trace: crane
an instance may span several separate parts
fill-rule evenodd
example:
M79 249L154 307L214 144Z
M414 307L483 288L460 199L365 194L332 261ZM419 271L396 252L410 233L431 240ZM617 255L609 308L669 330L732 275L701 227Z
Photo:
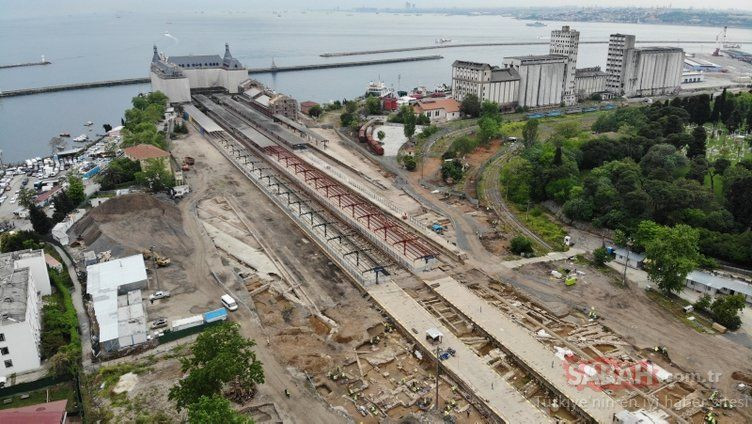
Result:
M720 50L722 46L726 43L727 28L728 27L724 26L723 30L717 34L715 39L716 43L716 46L714 51L711 56L720 56Z

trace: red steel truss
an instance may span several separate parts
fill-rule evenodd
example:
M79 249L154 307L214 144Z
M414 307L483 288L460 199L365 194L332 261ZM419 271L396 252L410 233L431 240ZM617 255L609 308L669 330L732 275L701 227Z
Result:
M279 163L292 170L295 175L303 174L303 181L324 197L331 200L337 207L357 221L361 223L380 239L401 251L402 255L412 261L434 257L434 253L421 239L405 229L399 220L385 213L366 199L311 165L305 162L285 148L278 146L270 146L263 149L267 154L276 158Z

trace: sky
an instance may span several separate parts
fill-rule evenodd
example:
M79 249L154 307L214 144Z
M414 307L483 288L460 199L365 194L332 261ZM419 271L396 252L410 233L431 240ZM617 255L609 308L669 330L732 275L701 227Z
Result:
M12 19L18 17L50 16L86 13L102 13L122 11L157 12L168 13L176 8L224 9L241 10L250 12L256 9L266 10L279 9L318 9L339 7L345 9L357 7L404 8L405 0L287 0L181 0L177 2L158 0L0 0L0 18ZM709 9L738 9L752 11L752 0L685 0L605 0L527 0L523 3L526 7L547 6L579 6L622 7L626 6L637 7L663 7ZM508 7L521 6L519 1L489 0L409 0L418 7L464 8L479 7Z

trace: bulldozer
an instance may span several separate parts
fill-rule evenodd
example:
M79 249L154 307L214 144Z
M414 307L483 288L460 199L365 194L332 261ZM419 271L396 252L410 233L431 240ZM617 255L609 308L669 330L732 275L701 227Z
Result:
M148 250L143 251L142 254L145 260L153 259L155 264L159 267L164 267L169 266L171 262L170 258L162 255L155 251L153 246Z

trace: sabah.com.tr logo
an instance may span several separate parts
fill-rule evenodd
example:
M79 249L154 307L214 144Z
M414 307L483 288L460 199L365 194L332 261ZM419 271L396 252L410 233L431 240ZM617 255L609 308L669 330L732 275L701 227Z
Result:
M574 386L580 391L587 387L597 391L655 387L660 384L659 373L664 372L662 368L649 361L634 362L602 357L594 359L580 359L572 355L568 355L562 361L563 366L568 383Z

